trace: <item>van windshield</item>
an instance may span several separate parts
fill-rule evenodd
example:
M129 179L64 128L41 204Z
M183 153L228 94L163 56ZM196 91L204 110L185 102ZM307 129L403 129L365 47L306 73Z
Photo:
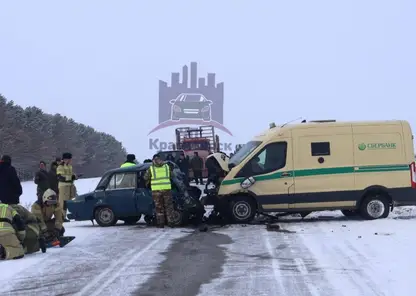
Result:
M236 166L239 164L253 151L263 142L260 141L250 141L244 145L230 158L229 163L230 164L232 164Z

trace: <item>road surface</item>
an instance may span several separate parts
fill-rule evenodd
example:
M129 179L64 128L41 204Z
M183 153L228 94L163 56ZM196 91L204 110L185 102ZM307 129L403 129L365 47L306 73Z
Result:
M110 228L103 228L86 223L72 222L67 224L67 235L77 235L77 239L62 249L53 249L44 254L38 253L20 260L0 262L0 295L34 295L38 296L65 295L89 296L102 295L138 295L142 296L161 295L177 296L216 295L293 295L331 296L376 295L414 295L412 288L412 276L416 260L412 255L414 250L413 238L407 235L405 228L414 228L414 220L355 221L339 218L330 220L304 222L298 221L279 223L283 231L268 231L264 225L236 225L212 230L205 233L188 229L163 229L149 228L141 224L134 226L117 226ZM383 229L384 232L374 233L375 229Z

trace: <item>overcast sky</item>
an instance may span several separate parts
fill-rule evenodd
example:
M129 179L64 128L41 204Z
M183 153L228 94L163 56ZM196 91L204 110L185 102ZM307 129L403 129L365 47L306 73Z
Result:
M180 72L183 65L198 62L198 76L204 76L209 72L216 73L217 82L225 83L224 125L233 133L233 137L220 133L224 142L242 143L267 128L270 122L282 123L300 117L307 119L365 120L374 119L406 119L416 130L416 17L416 1L321 0L287 1L178 0L152 1L125 0L17 1L0 0L0 93L24 107L35 105L50 113L60 113L113 135L141 160L153 154L148 148L149 137L174 141L174 126L148 135L149 131L158 124L158 80L170 81L171 72Z

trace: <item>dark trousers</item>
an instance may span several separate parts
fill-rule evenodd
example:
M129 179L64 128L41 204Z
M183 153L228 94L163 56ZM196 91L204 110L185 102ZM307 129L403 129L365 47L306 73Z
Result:
M193 170L194 180L195 178L195 182L198 186L199 182L201 185L205 184L203 182L202 174L202 170Z

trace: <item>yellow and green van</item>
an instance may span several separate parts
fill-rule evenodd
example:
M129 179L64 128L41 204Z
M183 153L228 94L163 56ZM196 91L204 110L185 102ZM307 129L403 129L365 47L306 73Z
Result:
M290 124L277 127L272 123L269 129L244 145L228 162L229 170L218 191L219 200L226 202L229 213L235 222L245 223L253 219L257 212L308 212L324 210L341 210L347 216L360 215L367 219L386 218L394 206L416 205L416 195L414 169L414 149L412 131L407 121L338 122L330 120Z

